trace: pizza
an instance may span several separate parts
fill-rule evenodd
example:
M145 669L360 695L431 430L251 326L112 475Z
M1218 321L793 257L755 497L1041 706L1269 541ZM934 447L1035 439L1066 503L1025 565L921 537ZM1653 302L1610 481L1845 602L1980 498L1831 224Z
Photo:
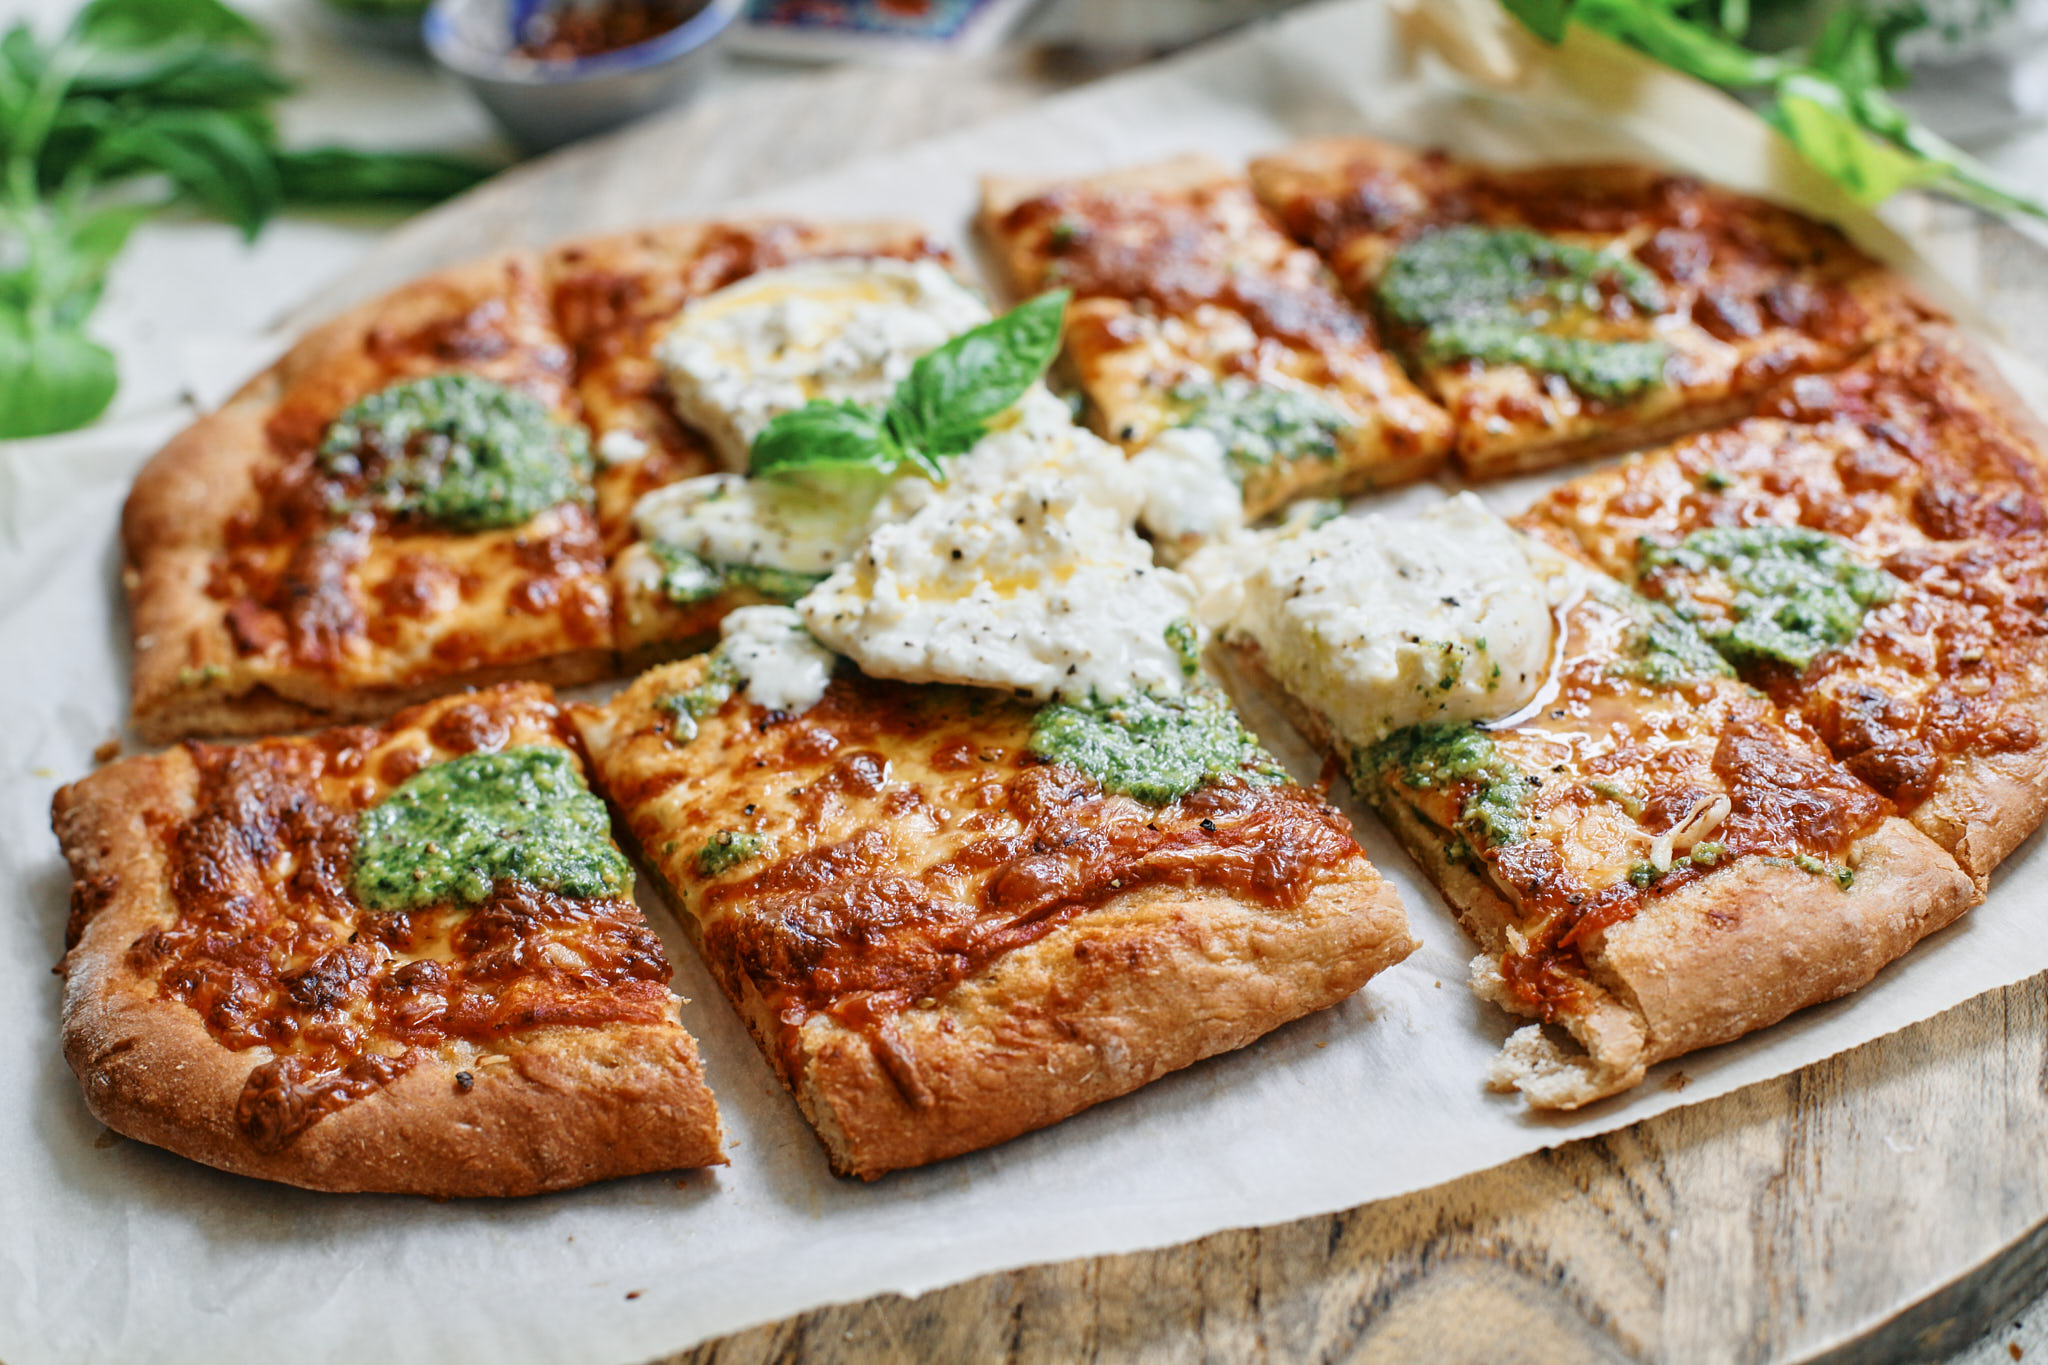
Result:
M667 394L656 351L664 334L687 304L755 273L807 260L838 257L945 260L947 254L915 224L882 222L810 222L784 219L744 219L683 222L565 243L544 253L543 272L551 310L572 358L575 392L598 456L597 507L607 546L614 549L630 539L632 506L642 494L678 479L716 471L721 465L700 432L680 419Z
M612 601L594 507L587 436L576 423L571 356L551 318L538 257L514 252L426 278L317 329L227 403L174 438L137 476L121 528L134 637L132 725L150 742L191 734L256 734L384 715L407 703L469 685L517 677L576 684L613 671Z
M1841 762L1950 852L1979 884L2048 814L2048 437L1966 339L1942 329L1893 339L1841 374L1793 380L1766 395L1755 418L1666 447L1562 486L1528 512L1524 524L1683 615L1723 644L1741 676L1805 722Z
M605 806L588 788L566 725L546 688L529 683L446 697L402 712L388 723L232 746L195 744L111 764L57 793L52 822L74 878L64 974L63 1048L95 1116L116 1131L232 1172L318 1189L455 1196L531 1194L625 1174L723 1163L717 1113L691 1038L679 1024L662 945L631 900L632 869L611 841Z
M1976 903L1979 890L1942 848L1897 814L1895 804L1841 765L1807 726L1737 680L1719 653L1677 613L1524 540L1466 495L1415 519L1345 518L1265 546L1223 637L1246 685L1278 693L1303 733L1329 752L1434 882L1482 951L1472 967L1475 990L1512 1013L1538 1020L1512 1035L1488 1079L1542 1109L1572 1109L1636 1085L1656 1062L1739 1036L1864 985L1885 965Z
M1070 181L984 180L981 221L1019 295L1057 286L1073 291L1065 340L1066 361L1088 402L1089 421L1098 433L1165 467L1146 520L1163 545L1181 549L1303 497L1353 494L1414 479L1434 471L1448 450L1450 423L1378 346L1372 320L1349 306L1321 261L1277 229L1242 176L1205 157L1191 156L1152 166Z
M1638 1085L1649 1067L1854 990L1981 899L1991 874L2048 812L2048 436L1969 343L1840 232L1781 208L1640 166L1489 167L1358 139L1327 139L1231 168L1199 156L1081 179L984 181L979 222L1018 305L1000 315L918 225L762 219L681 223L498 256L434 274L321 327L143 469L122 518L136 732L152 741L344 727L233 746L198 743L114 764L58 793L52 818L74 877L63 1040L91 1107L110 1127L228 1170L324 1189L510 1195L722 1160L717 1116L606 805L842 1174L872 1179L1026 1134L1344 999L1415 948L1403 909L1323 790L1341 772L1425 870L1477 945L1474 989L1521 1020L1486 1079L1540 1110L1573 1109ZM1336 517L1327 499L1427 477L1451 457L1474 479L1665 443L1567 482L1509 523L1468 492L1416 514ZM1317 789L1280 769L1211 674L1220 659L1231 687L1273 699L1331 760ZM648 666L609 701L557 705L550 690Z
M868 1178L981 1148L1056 1121L1346 997L1414 947L1398 899L1357 848L1346 819L1316 795L1280 777L1248 737L1239 756L1186 790L1113 791L1071 764L1043 759L1046 709L988 689L881 681L837 662L819 701L798 713L754 699L726 647L721 652L653 669L603 707L574 709L596 775L718 981L825 1145L835 1172Z
M836 256L944 261L919 229L888 223L812 224L766 221L685 223L563 245L541 256L514 252L418 281L320 328L222 408L177 436L138 477L124 519L125 570L136 632L133 723L152 742L195 734L257 734L376 716L448 690L515 677L578 684L615 673L619 646L631 653L710 634L730 605L782 598L746 585L710 589L679 603L626 555L636 538L634 508L649 491L720 467L703 438L677 420L654 355L660 336L689 301L763 269Z
M558 314L577 322L584 406L611 457L599 474L599 506L610 546L621 650L632 664L672 656L715 635L718 619L736 606L794 601L858 543L873 489L814 480L798 491L747 479L750 442L773 416L813 398L879 400L921 354L990 316L983 300L954 276L948 256L914 227L886 224L773 225L715 226L688 247L688 271L654 269L642 258L658 248L644 237L565 248L576 264L556 288ZM640 294L624 316L609 316L622 280L668 282L680 275L690 283ZM687 460L675 448L677 438L689 442Z
M1757 393L1785 376L1840 368L1875 342L1933 318L1933 311L1902 279L1858 251L1838 230L1782 208L1648 167L1608 164L1502 169L1356 137L1310 141L1254 161L1250 173L1259 196L1294 236L1321 252L1353 298L1373 309L1430 394L1451 411L1458 460L1468 475L1481 478L1541 468L1587 454L1636 447L1741 416Z

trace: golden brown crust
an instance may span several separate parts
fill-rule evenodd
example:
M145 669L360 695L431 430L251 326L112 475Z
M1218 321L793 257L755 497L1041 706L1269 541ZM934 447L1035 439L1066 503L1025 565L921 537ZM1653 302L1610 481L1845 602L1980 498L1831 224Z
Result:
M1902 814L1954 855L1979 883L2048 815L2048 541L2048 449L2041 424L1973 343L1945 327L1887 340L1844 372L1795 380L1764 396L1759 416L1576 478L1534 505L1521 521L1562 549L1627 582L1639 574L1639 543L1673 544L1695 530L1719 526L1802 526L1840 536L1894 576L1894 600L1866 614L1856 639L1824 653L1800 674L1764 669L1753 676L1782 708L1804 715L1844 764L1898 804Z
M1360 137L1311 140L1253 161L1250 174L1258 195L1295 236L1320 251L1354 298L1370 306L1381 272L1396 249L1412 235L1451 223L1525 226L1590 245L1624 247L1658 273L1668 301L1654 332L1674 349L1664 384L1626 401L1602 404L1520 366L1456 362L1423 368L1423 386L1452 412L1459 463L1475 479L1522 472L1700 429L1742 413L1756 393L1787 374L1836 369L1877 341L1940 315L1909 283L1865 257L1835 230L1774 205L1643 166L1602 164L1499 169Z
M825 1143L835 1170L865 1178L977 1149L1053 1122L1343 998L1414 948L1397 897L1352 845L1336 867L1319 867L1300 902L1264 901L1206 879L1198 862L1174 883L1136 882L1048 921L1053 927L887 1008L863 1008L868 992L841 993L822 1006L796 1003L806 981L789 976L772 949L736 957L732 945L775 925L735 925L734 916L801 915L793 952L812 955L843 936L888 944L919 899L905 888L951 858L976 867L972 830L1002 840L1007 824L982 785L1008 773L1020 708L959 697L959 705L916 703L916 690L860 684L879 699L856 709L865 717L909 704L915 721L851 725L837 702L784 723L739 702L701 719L695 739L676 744L659 703L703 678L701 658L649 673L604 708L572 708L597 772L726 991ZM735 903L697 868L697 838L724 825L762 830L774 858ZM864 953L813 959L806 971L898 980L922 959L915 939ZM1027 846L969 880L941 876L945 905L975 905L988 876L1046 878ZM788 872L807 858L834 860L879 856L874 872L791 882ZM796 756L820 751L887 762L885 785L862 792L857 775L880 767L839 767ZM820 904L876 907L874 924L862 919L821 918ZM786 816L783 802L823 791L835 794ZM972 934L949 921L940 943ZM783 912L769 908L792 893L801 897Z
M1971 878L1933 842L1906 821L1888 816L1850 845L1842 860L1854 876L1849 888L1780 859L1745 856L1645 903L1637 913L1582 943L1584 984L1572 1004L1552 1016L1578 1046L1568 1050L1537 1025L1517 1032L1488 1077L1498 1088L1519 1090L1535 1108L1575 1108L1632 1087L1658 1062L1763 1028L1804 1007L1849 993L1982 898ZM1445 834L1404 801L1378 801L1379 813L1484 951L1474 964L1474 988L1485 998L1518 1015L1539 1013L1501 978L1501 957L1526 933L1523 917L1470 860L1451 858ZM1235 684L1272 698L1306 738L1327 752L1340 753L1326 720L1275 684L1255 643L1234 639L1227 647Z
M385 1086L318 1118L281 1150L260 1149L236 1115L252 1075L273 1056L270 1049L223 1046L194 1007L162 994L155 976L140 970L132 944L177 919L166 834L192 815L201 777L190 752L180 749L116 762L59 791L53 803L53 825L74 877L70 947L64 959L63 1045L94 1115L114 1130L225 1170L315 1189L456 1196L528 1194L633 1173L723 1162L716 1110L690 1036L675 1021L529 1029L486 1045L451 1039Z
M174 437L140 472L123 512L124 571L133 629L132 724L151 743L199 733L248 734L384 715L425 696L516 678L572 685L605 676L614 668L610 602L589 510L570 504L547 511L523 527L466 534L378 531L327 570L294 570L295 550L314 533L292 531L276 505L276 480L306 454L341 408L390 382L454 368L516 385L561 410L569 401L565 352L540 304L538 257L516 251L430 275L317 328L222 407ZM304 657L291 614L324 593L333 611L359 617L317 661Z
M1247 515L1257 519L1300 497L1353 494L1422 477L1441 464L1450 440L1449 421L1377 346L1371 322L1350 309L1317 259L1278 231L1254 200L1244 176L1205 156L1193 155L1070 181L984 177L979 228L997 249L1015 293L1063 285L1076 291L1068 312L1064 359L1089 397L1091 426L1134 452L1179 419L1172 389L1231 376L1316 393L1350 419L1330 455L1276 460L1249 471L1243 485Z
M815 259L857 256L949 260L948 254L915 223L888 220L840 222L758 218L678 222L564 243L545 253L542 268L554 317L575 358L576 388L584 418L600 446L608 433L621 433L646 449L640 457L602 462L597 476L598 510L607 548L614 551L632 540L631 513L637 498L656 488L721 467L702 436L679 423L664 394L654 351L663 332L688 303L758 271Z
M743 594L691 612L641 594L629 604L605 559L632 541L631 506L644 491L716 467L702 443L668 412L651 352L662 328L686 302L760 268L824 256L871 255L946 259L918 226L901 222L810 223L765 220L687 222L564 244L543 255L515 251L429 275L317 328L222 407L177 435L140 473L124 513L125 572L135 638L132 723L152 743L201 734L257 734L381 716L431 695L513 679L574 686L615 673L618 649L633 653L704 635ZM457 535L378 529L328 588L341 614L361 617L333 660L301 660L290 622L304 585L280 587L305 536L279 529L274 483L347 404L393 381L452 368L518 385L589 427L596 443L615 430L647 448L639 459L599 456L593 508L558 507L525 527Z

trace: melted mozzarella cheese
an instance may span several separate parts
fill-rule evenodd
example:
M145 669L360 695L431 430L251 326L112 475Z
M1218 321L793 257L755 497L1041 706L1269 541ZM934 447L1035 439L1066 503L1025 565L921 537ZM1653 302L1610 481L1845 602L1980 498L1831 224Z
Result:
M642 496L634 506L634 525L641 539L681 549L715 565L743 565L812 574L827 573L860 547L884 485L874 477L778 479L749 479L733 474L714 474L677 482Z
M861 259L819 261L759 272L684 308L656 350L679 416L707 434L729 469L745 470L752 441L774 417L816 399L884 404L918 357L991 316L982 301L936 262Z
M1135 515L1141 493L1113 449L1073 423L1064 403L1038 384L991 422L989 432L968 451L946 461L947 482L937 485L920 474L904 474L891 481L866 472L763 479L721 473L682 481L647 493L634 506L634 525L641 542L684 550L714 565L755 567L814 574L825 574L852 556L876 526L904 520L939 498L1000 489L1030 470L1089 479L1099 501L1127 516ZM657 589L660 568L635 565L627 580L643 592Z
M861 552L797 605L813 634L875 676L925 683L951 683L1004 689L1037 699L1117 697L1135 690L1172 691L1183 685L1181 659L1166 629L1191 615L1194 589L1185 577L1153 565L1149 546L1130 529L1139 496L1121 451L1069 425L1053 444L1055 458L977 489L963 486L936 490L909 519L875 529ZM985 473L1001 461L994 452Z
M831 678L836 657L808 633L801 617L791 608L772 606L750 606L728 613L721 622L722 652L744 681L745 696L757 705L792 713L802 713L822 699Z
M1549 670L1555 630L1553 608L1571 586L1569 566L1527 539L1466 492L1414 517L1342 517L1302 533L1232 547L1217 559L1217 573L1243 572L1236 598L1227 608L1226 633L1258 643L1267 668L1290 692L1323 715L1340 738L1352 745L1370 744L1401 728L1425 722L1481 721L1502 718L1526 704L1542 686Z
M642 460L651 450L650 444L643 436L624 428L614 428L604 432L596 444L596 452L601 463L609 468Z
M1132 466L1144 489L1143 525L1162 541L1175 542L1189 537L1218 538L1237 532L1244 524L1242 492L1232 475L1224 448L1214 433L1199 428L1177 427L1163 432L1132 458Z

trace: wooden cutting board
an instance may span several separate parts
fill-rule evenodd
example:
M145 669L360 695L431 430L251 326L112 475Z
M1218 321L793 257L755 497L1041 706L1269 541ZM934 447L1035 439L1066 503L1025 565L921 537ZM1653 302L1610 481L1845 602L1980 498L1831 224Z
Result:
M1998 1324L2048 1283L2048 986L2038 977L1804 1071L1417 1194L1271 1228L1224 1233L1164 1251L1090 1259L985 1277L911 1301L894 1295L817 1311L701 1345L674 1361L1263 1360L1591 1361L1936 1360ZM1069 79L1030 57L1013 55L942 71L856 70L758 85L521 168L396 232L341 283L292 313L294 327L433 268L490 250L713 208L726 200L1015 108ZM2048 252L2009 230L1954 208L1914 203L1905 210L1939 238L1939 258L2026 354L2048 363Z

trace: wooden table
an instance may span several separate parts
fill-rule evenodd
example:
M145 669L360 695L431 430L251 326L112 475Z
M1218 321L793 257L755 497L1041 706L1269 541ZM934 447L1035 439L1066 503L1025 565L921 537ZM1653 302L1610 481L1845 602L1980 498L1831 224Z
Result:
M2039 977L1796 1074L1430 1190L1284 1226L1219 1234L1176 1248L995 1274L911 1301L894 1295L817 1311L705 1344L674 1361L1260 1360L1523 1361L1930 1360L1970 1342L2048 1284L2048 988ZM437 266L498 246L647 221L651 164L668 211L699 208L1010 109L1064 81L1025 55L940 72L852 71L748 89L603 142L527 166L392 235L346 282L294 314L302 321ZM2016 234L1949 209L1932 209L1964 243L1988 310L2023 351L2048 361L2048 255Z

